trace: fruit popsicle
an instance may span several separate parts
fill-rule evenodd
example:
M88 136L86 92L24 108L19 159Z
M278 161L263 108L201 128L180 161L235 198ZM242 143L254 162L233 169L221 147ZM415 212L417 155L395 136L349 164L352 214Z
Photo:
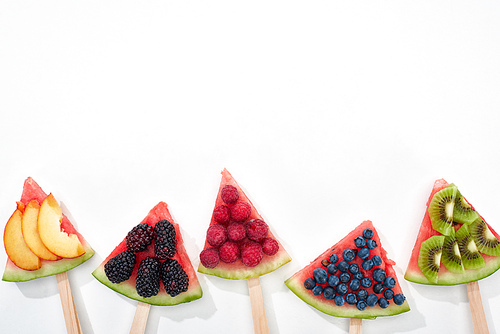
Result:
M454 285L467 283L469 298L473 319L478 317L485 319L480 300L480 296L477 281L492 274L500 268L500 237L465 198L454 184L450 184L442 178L435 182L427 203L427 207L405 275L405 279L416 283L434 285ZM474 321L474 328L482 327L481 322Z
M221 173L222 177L213 212L206 236L204 248L200 254L200 264L198 268L198 272L227 279L240 280L248 280L249 292L251 299L254 324L254 332L259 333L268 331L262 299L259 277L273 271L292 260L279 241L273 234L268 225L261 216L236 181L225 168Z

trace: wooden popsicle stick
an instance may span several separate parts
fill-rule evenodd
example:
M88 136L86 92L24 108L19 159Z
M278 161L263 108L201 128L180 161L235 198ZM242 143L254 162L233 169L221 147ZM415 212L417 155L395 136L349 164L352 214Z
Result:
M61 301L66 326L68 334L82 334L82 331L75 306L68 278L66 272L56 274L57 283Z
M349 334L362 334L362 319L355 318L351 318L350 321L350 323Z
M250 298L254 328L254 334L269 334L269 330L267 321L263 299L262 294L259 277L247 279L248 283L249 291Z
M479 288L478 281L476 281L467 283L467 289L472 319L474 331L475 334L488 334L489 332L481 297Z
M146 303L140 302L139 302L137 306L132 325L131 327L130 334L143 334L145 331L147 321L150 308L151 305Z

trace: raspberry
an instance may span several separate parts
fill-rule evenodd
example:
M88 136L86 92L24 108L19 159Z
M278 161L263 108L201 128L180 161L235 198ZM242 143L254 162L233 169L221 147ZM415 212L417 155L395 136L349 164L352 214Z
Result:
M215 248L208 248L203 250L200 254L200 258L201 264L207 268L215 268L218 264L220 260L219 253L219 251Z
M170 296L174 297L179 294L183 292L187 291L189 284L189 278L188 276L182 267L176 260L172 259L168 259L162 263L161 268L161 278L163 282L166 291Z
M246 227L247 235L250 240L256 241L258 242L267 237L269 229L268 225L262 220L260 219L253 219L247 223Z
M279 249L279 245L277 241L274 239L267 237L269 238L265 238L262 242L262 246L264 254L271 256L277 253Z
M232 241L238 242L243 240L245 238L246 234L246 230L245 226L241 223L237 222L233 222L228 225L227 229L228 239Z
M239 248L237 244L231 241L226 241L219 249L220 260L223 262L228 263L232 263L236 261L239 257L240 256L240 252Z
M239 194L237 188L231 185L225 185L221 191L221 199L227 204L233 204L238 200L239 196Z
M226 229L223 225L219 224L212 224L214 225L210 225L207 231L206 239L209 244L214 247L220 247L227 239L227 233Z
M104 266L105 273L108 279L113 283L120 283L129 279L131 275L135 265L136 261L136 256L133 252L127 251L123 251L118 254L109 260Z
M141 252L145 250L151 243L153 239L154 235L154 231L153 227L145 223L141 223L136 226L130 231L128 233L126 237L126 241L127 249L132 252Z
M229 221L231 212L229 207L225 205L221 205L217 207L216 207L213 212L213 220L219 223L223 224L227 224Z
M247 203L242 201L238 201L230 208L231 212L231 217L233 220L238 222L242 222L248 219L251 213L251 208L250 204Z
M172 223L167 220L160 220L155 226L154 230L155 234L155 246L154 244L155 252L155 256L160 260L164 260L175 255L176 251L176 245L177 241L175 228Z
M151 257L147 257L143 260L142 260L139 266L136 279L136 287L137 293L141 296L146 298L157 295L159 291L160 283L160 269L161 265L158 259Z
M249 241L244 244L243 245L241 249L241 259L242 261L246 266L253 267L257 266L259 264L263 257L263 253L262 246L258 243L253 241Z

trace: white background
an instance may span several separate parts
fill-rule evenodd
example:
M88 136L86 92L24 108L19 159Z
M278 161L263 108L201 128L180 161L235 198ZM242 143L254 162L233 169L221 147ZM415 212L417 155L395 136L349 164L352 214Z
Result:
M391 258L395 260L401 284L412 310L399 316L364 321L363 333L472 333L472 325L465 285L450 287L429 287L406 282L403 277L434 180L440 177L454 183L496 230L500 230L499 196L500 8L499 1L216 1L0 1L0 222L7 222L20 197L25 177L32 176L46 192L52 192L97 253L92 259L68 273L84 333L128 333L137 303L108 289L91 276L92 271L159 200L167 202L176 221L181 225L187 251L196 268L220 181L220 171L226 167L240 183L292 257L291 263L260 279L271 333L347 333L350 320L327 316L306 305L285 287L282 282L367 218L373 221ZM254 333L246 281L230 281L198 274L205 296L198 301L173 307L151 307L146 333ZM0 333L66 333L55 276L24 283L0 282ZM490 333L500 332L500 274L495 274L479 282ZM6 261L6 253L0 251L0 264Z

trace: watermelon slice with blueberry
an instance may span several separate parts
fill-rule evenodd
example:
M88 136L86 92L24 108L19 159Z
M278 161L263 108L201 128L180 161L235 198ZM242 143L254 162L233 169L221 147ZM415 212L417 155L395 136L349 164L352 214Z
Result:
M292 260L279 241L273 234L267 224L230 173L225 169L221 172L222 177L213 212L206 236L204 248L200 254L200 264L198 268L199 272L228 279L241 280L258 277L273 271Z
M466 199L454 184L450 184L442 178L435 182L427 203L426 209L404 278L415 283L435 285L454 285L476 281L492 274L500 268L500 236L493 229Z
M173 219L165 202L160 202L151 210L141 223L130 230L127 235L115 248L92 274L98 280L109 288L130 298L152 305L168 306L192 301L202 297L202 290L193 267L184 247L184 243L179 226Z
M329 248L308 265L285 281L286 286L301 299L308 304L327 314L338 317L366 319L399 314L410 310L409 306L398 281L395 271L393 267L395 263L387 257L387 253L381 245L379 236L371 221L364 221L341 240Z
M13 244L7 239L13 233L11 224L7 224L4 234L4 243L9 252L16 252L18 248L25 248L25 253L33 252L30 256L35 259L39 257L37 269L31 270L24 269L19 266L23 260L19 261L14 257L14 262L9 256L2 279L6 281L19 282L32 280L38 278L62 273L75 267L90 259L94 255L94 251L89 244L75 228L66 215L60 211L60 207L54 198L52 194L47 195L37 183L30 176L25 180L21 199L17 205L17 209L9 221L10 223L17 219L17 244ZM60 220L56 226L52 226L57 230L51 230L45 242L59 246L60 242L51 242L57 239L59 241L68 241L75 245L76 252L70 254L66 254L67 249L62 251L58 256L50 251L61 251L60 246L49 250L41 241L36 225L40 226L40 216L36 215L42 210L49 213L43 217L49 216L53 217L52 208L60 215ZM28 214L28 210L32 214L33 230L29 233L25 230L19 230L26 221L21 224L22 220ZM31 242L28 247L27 240L28 236L38 239L37 250L33 246ZM49 239L54 236L54 240ZM38 251L42 247L42 252ZM19 265L15 265L17 261Z

